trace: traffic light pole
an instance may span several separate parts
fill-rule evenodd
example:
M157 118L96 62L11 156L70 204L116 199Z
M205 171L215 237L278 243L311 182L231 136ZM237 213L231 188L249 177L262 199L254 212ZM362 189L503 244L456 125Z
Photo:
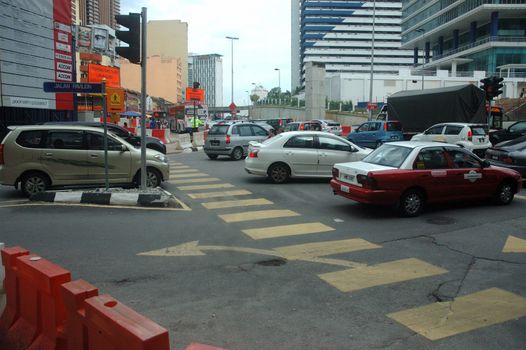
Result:
M103 119L103 123L104 137L103 141L104 153L104 161L105 183L105 190L108 191L109 189L109 182L108 159L108 139L107 134L108 136L107 127L107 105L106 84L106 80L104 77L102 80L102 99Z
M146 190L147 186L146 156L146 79L147 51L146 47L147 27L147 7L142 7L141 15L142 19L141 42L141 115L141 172L141 181L140 190Z

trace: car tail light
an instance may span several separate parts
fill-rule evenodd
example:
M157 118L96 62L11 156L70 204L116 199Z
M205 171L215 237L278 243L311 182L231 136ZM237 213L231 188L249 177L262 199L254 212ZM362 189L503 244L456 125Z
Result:
M4 163L4 144L0 144L0 165L3 165Z
M249 154L249 158L258 158L258 154L259 150L252 150Z
M471 129L468 130L468 134L467 136L469 141L472 141L472 138L473 134Z
M384 131L387 131L388 130L388 126L387 123L384 123Z
M339 169L333 167L332 170L332 174L333 178L338 178L339 176Z
M230 135L226 135L226 144L230 144L231 140Z
M356 178L358 183L362 185L364 188L375 189L376 187L376 180L372 177L367 175L359 174Z
M513 158L512 158L509 156L505 156L502 158L502 162L505 163L509 164L513 164L514 162Z
M300 124L299 130L304 130L305 128L304 124L302 124L304 123Z

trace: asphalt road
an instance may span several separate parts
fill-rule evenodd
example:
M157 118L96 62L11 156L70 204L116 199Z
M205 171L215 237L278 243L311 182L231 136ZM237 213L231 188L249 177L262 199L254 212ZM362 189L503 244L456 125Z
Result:
M243 163L222 159L211 161L201 152L170 156L174 161L172 179L163 185L189 206L187 211L138 210L103 207L17 204L21 195L12 188L0 187L0 241L9 246L20 245L70 270L75 278L82 278L168 329L172 345L182 349L193 340L234 349L523 349L526 345L526 216L526 191L522 192L510 206L497 207L485 202L434 206L417 218L400 218L389 208L366 206L333 195L326 180L299 180L283 185L273 185L263 178L247 175L243 170ZM226 191L238 191L230 194L209 194Z

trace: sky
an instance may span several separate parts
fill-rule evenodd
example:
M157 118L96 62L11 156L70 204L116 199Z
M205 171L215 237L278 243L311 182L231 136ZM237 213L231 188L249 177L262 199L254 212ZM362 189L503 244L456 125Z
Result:
M282 91L291 90L291 15L291 5L289 0L121 0L121 14L132 12L141 12L141 7L146 7L148 20L179 20L188 23L188 49L190 53L201 54L219 54L223 56L223 100L225 107L231 103L231 69L232 65L231 42L226 36L236 37L240 40L233 40L234 72L234 102L238 105L245 105L249 99L248 94L254 87L253 83L261 85L269 91L280 83Z

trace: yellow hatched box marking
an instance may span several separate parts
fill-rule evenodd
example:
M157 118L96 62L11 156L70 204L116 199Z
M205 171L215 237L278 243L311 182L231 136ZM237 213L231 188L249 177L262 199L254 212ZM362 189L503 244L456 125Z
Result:
M193 190L215 189L222 188L232 188L235 186L231 184L206 184L204 185L196 185L182 186L176 187L180 190L186 191Z
M186 179L178 180L177 179L176 184L185 184L200 183L213 182L222 181L218 178L198 178L194 179Z

